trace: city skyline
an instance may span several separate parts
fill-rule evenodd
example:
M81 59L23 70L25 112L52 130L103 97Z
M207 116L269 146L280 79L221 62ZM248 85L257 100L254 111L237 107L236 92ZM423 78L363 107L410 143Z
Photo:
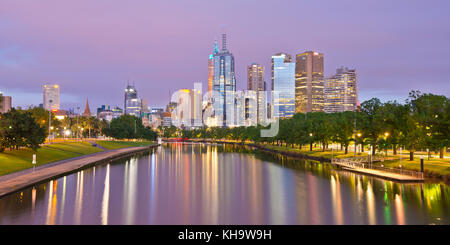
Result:
M169 93L184 87L191 87L194 82L201 81L205 92L208 85L207 63L214 40L219 40L224 28L231 44L236 64L236 90L246 89L247 66L254 62L270 68L270 57L276 53L283 52L295 55L306 50L314 50L325 55L324 76L328 77L334 74L336 67L345 66L355 68L358 72L359 101L363 101L375 97L403 102L410 90L448 95L450 91L446 84L449 62L446 58L450 50L445 44L449 37L448 29L450 21L442 6L450 3L442 1L440 7L421 2L358 3L353 1L329 2L325 5L307 2L285 1L282 5L271 2L258 2L261 12L253 15L255 21L260 21L261 26L251 25L252 32L248 32L251 23L243 23L251 3L234 3L234 18L221 18L231 8L221 3L195 2L190 6L182 2L177 5L171 4L174 13L164 18L157 14L159 9L167 9L169 4L161 3L141 3L127 4L123 10L119 2L112 2L101 17L96 19L90 15L82 19L85 3L54 4L51 14L46 11L47 2L22 4L14 1L5 1L2 5L0 31L9 34L0 38L0 90L6 96L12 96L13 106L39 105L42 101L42 84L47 83L61 85L61 109L83 107L87 97L93 109L105 104L122 106L123 88L128 81L134 81L142 99L148 99L148 104L153 107L164 107L170 98ZM316 31L306 39L303 35L288 27L273 28L287 20L298 24L307 31ZM319 13L324 23L313 23L309 21L322 6L330 6ZM339 9L344 10L349 6L353 7L354 16L339 18ZM104 3L89 3L90 14L102 8ZM204 9L223 8L225 13L213 13ZM295 14L298 9L310 9L301 15ZM118 32L108 29L110 25L117 24ZM270 81L270 72L265 72L265 81ZM145 11L150 9L155 15L144 15ZM173 21L155 21L159 19L175 18ZM148 29L141 30L147 23L151 23ZM41 19L40 23L32 23L35 18ZM197 18L187 18L197 14L202 14ZM152 35L158 35L158 40L152 39ZM385 18L377 18L381 12ZM424 64L421 60L433 61ZM309 27L301 23L310 23ZM172 69L179 71L173 74Z

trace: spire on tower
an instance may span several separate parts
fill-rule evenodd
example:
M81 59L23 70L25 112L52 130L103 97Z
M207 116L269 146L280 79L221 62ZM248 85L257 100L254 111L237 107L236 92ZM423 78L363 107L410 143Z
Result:
M226 39L226 33L223 33L222 36L222 50L225 51L227 50Z
M83 115L85 117L90 117L92 116L91 113L88 102L88 98L86 101L86 105Z

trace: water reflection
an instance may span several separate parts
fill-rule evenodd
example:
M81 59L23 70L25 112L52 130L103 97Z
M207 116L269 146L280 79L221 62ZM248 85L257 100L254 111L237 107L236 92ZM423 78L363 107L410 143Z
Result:
M177 143L161 147L148 154L143 154L78 172L22 191L0 199L0 224L222 224L449 224L449 189L447 185L430 183L414 184L401 184L333 169L330 165L312 161L297 160L255 152L248 148L235 146L184 144Z

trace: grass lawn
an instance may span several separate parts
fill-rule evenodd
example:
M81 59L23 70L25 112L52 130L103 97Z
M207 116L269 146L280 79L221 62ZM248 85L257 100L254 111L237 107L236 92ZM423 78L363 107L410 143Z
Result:
M143 142L135 141L97 141L97 144L109 150L123 148L130 147L147 146L152 144L155 142L149 141L141 141Z
M450 175L450 159L446 158L442 159L438 158L430 158L430 161L424 156L424 172L432 172L444 176ZM409 161L409 156L400 159L390 160L384 161L382 164L387 167L398 168L401 163L402 168L411 170L420 171L420 157L415 156L414 161Z
M283 146L277 146L266 144L265 147L277 150L283 151L296 152L307 155L317 157L322 157L331 159L332 157L337 158L345 158L354 157L354 152L353 152L349 149L347 154L346 155L344 151L333 150L333 152L330 150L322 151L322 148L315 148L314 147L312 151L308 150L310 149L308 145L303 146L301 150L297 146L294 148ZM362 153L357 152L356 156L359 157L363 156L367 156L367 153L364 152Z
M29 149L22 149L10 151L6 151L0 154L0 175L3 175L21 170L32 167L32 158L33 154L36 154L37 162L36 166L42 165L48 163L70 158L102 151L101 149L94 147L88 142L65 142L63 143L57 143L43 146L36 151Z

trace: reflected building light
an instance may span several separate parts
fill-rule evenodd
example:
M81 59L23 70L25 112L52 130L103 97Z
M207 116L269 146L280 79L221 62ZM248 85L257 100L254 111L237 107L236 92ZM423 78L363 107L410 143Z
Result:
M62 199L60 211L59 220L59 224L62 224L64 215L65 204L66 188L66 176L64 176L63 179L63 188Z
M110 164L107 164L106 175L105 177L104 188L102 203L101 214L101 224L103 225L107 225L108 223L108 214L109 204L110 184Z
M403 201L400 195L399 194L395 194L395 206L397 222L398 225L405 225L405 215L404 210Z
M134 224L135 218L136 195L137 189L138 188L137 183L137 157L132 157L129 162L129 164L126 164L126 172L124 190L125 191L124 196L125 194L124 203L125 201L124 209L125 219L125 224L129 225Z
M57 200L56 194L57 192L57 181L50 181L49 186L50 186L49 190L49 194L47 210L46 224L48 225L52 225L55 224L54 219L55 221L55 216Z
M333 209L335 224L342 225L343 223L343 217L342 202L341 198L340 187L339 178L332 175L331 176L331 182L330 180L331 185L332 199Z
M83 198L83 191L84 175L84 171L81 171L77 173L77 178L76 195L76 199L74 217L74 224L80 224L81 218L81 213Z
M34 218L35 205L36 201L36 189L33 185L32 192L32 217Z
M366 197L367 201L367 208L369 223L371 225L375 225L376 223L376 217L375 202L375 198L372 187L370 181L369 181L367 185Z

